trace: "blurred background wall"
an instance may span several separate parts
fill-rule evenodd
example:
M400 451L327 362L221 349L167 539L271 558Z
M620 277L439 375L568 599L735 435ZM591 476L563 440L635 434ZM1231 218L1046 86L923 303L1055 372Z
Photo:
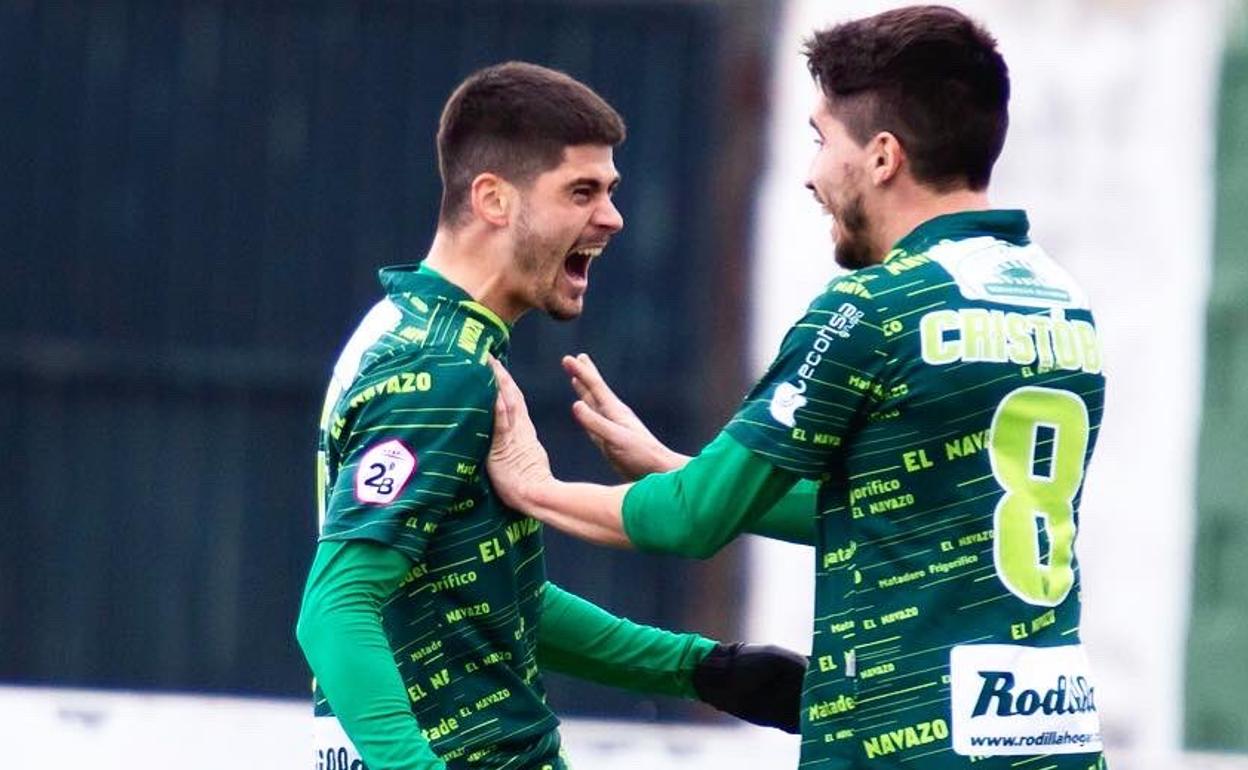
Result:
M884 0L420 0L419 2L0 1L0 427L8 473L0 486L0 683L238 694L291 698L280 725L297 725L308 675L291 631L314 538L312 462L316 417L335 351L377 295L376 267L421 258L433 232L438 195L433 139L439 108L453 86L474 68L507 58L524 58L566 70L592 85L623 113L631 137L617 153L626 229L596 268L585 316L572 325L525 318L516 328L514 364L559 472L608 481L612 477L567 417L570 394L556 368L559 353L589 350L622 396L675 447L692 452L716 430L769 359L783 333L833 271L827 224L802 187L813 139L806 124L814 89L802 61L799 41L819 26L903 4ZM1099 695L1114 767L1179 767L1183 747L1248 751L1248 35L1243 0L951 0L996 32L1013 74L1012 130L994 180L994 203L1028 208L1036 237L1091 290L1109 356L1110 386L1101 444L1084 494L1080 559L1084 573L1085 637L1100 676ZM732 547L705 564L588 548L548 535L550 571L554 579L620 613L654 623L809 648L810 552L756 541ZM641 720L710 720L707 710L554 679L550 693L560 713ZM49 704L45 722L66 735L100 718ZM9 690L0 703L5 720L21 717L34 690ZM702 766L686 743L647 755ZM280 752L297 728L274 727L256 735ZM755 767L741 743L724 742L740 767ZM793 745L761 742L789 765Z
M559 67L592 84L627 117L630 136L617 161L625 180L617 201L631 224L596 269L589 311L576 325L528 317L516 329L513 362L563 473L611 478L567 417L570 392L557 368L561 352L591 350L622 391L678 444L693 449L731 409L746 375L741 363L744 239L751 171L761 140L756 123L770 7L705 3L459 2L30 2L0 1L0 110L8 127L0 147L4 280L0 295L0 430L10 449L10 479L0 492L7 535L0 546L0 678L14 681L295 695L306 692L308 678L291 631L315 538L312 474L316 417L335 353L379 293L378 266L421 259L432 236L440 193L433 142L441 106L455 85L477 67L515 57ZM731 595L744 584L732 554L712 566L591 548L551 536L550 575L622 614L726 635L738 624L737 605L700 598ZM551 689L565 711L655 718L661 706L606 690L588 691L566 680Z
M1248 162L1248 4L1239 3L1228 17L1225 53L1221 68L1216 132L1217 150L1213 176L1216 195L1212 276L1206 314L1206 362L1195 495L1198 517L1187 668L1186 733L1190 745L1248 750L1248 668L1240 663L1248 652L1248 387Z

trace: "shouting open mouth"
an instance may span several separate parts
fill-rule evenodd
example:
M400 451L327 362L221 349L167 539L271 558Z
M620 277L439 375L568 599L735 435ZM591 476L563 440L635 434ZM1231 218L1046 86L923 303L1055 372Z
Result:
M606 244L596 244L594 245L581 245L573 248L565 259L563 266L564 273L575 285L586 285L590 263L603 252Z

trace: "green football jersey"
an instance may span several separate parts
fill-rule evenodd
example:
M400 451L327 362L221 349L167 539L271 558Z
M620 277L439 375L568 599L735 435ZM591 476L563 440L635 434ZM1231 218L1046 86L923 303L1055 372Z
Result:
M383 625L421 731L450 767L560 768L557 719L547 705L535 658L535 641L545 577L541 524L504 507L490 489L483 462L489 451L496 387L487 356L505 359L509 329L496 315L432 271L405 265L380 272L387 296L366 315L337 361L321 421L318 474L322 540L370 540L390 545L411 557L414 567L382 608ZM316 694L318 717L333 713L319 690ZM344 747L325 746L329 754L347 757Z
M936 217L901 240L882 263L832 281L785 338L778 356L726 430L778 467L821 481L818 508L816 600L813 652L803 694L801 768L1008 768L1078 770L1104 767L1092 679L1079 640L1079 571L1074 549L1082 484L1100 425L1104 393L1101 348L1086 296L1065 271L1029 240L1026 215L1018 211L988 211Z

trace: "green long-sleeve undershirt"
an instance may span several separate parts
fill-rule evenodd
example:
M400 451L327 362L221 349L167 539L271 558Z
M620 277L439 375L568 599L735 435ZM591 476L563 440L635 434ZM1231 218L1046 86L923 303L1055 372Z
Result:
M542 615L538 629L537 659L540 668L631 691L689 698L697 698L692 682L693 670L715 647L714 641L692 633L677 633L638 624L613 615L590 602L548 582L544 592Z
M445 767L421 734L380 621L380 606L411 568L410 559L393 548L365 541L320 543L305 592L297 628L298 639L322 689L367 766L403 770L439 770ZM678 634L621 619L549 582L545 586L537 639L537 660L541 668L628 690L693 698L692 672L716 643L696 634Z
M381 623L380 606L411 568L410 559L391 547L364 541L332 541L320 543L309 576L295 633L321 688L331 704L338 719L367 766L387 770L442 770L447 765L435 754L420 730Z
M744 531L801 544L814 544L817 484L780 469L723 431L680 470L647 476L635 483L623 499L622 524L628 539L639 549L703 558L711 556Z

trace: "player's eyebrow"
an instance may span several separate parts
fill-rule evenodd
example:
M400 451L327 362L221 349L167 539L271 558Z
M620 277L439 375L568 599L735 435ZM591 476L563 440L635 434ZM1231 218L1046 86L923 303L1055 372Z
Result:
M589 187L593 192L597 192L603 188L603 183L599 178L586 176L573 179L566 186L569 190L581 187ZM608 193L613 193L619 186L621 179L620 175L616 174L606 188Z
M823 136L822 132L813 117L808 118L808 122L811 128L821 137Z

